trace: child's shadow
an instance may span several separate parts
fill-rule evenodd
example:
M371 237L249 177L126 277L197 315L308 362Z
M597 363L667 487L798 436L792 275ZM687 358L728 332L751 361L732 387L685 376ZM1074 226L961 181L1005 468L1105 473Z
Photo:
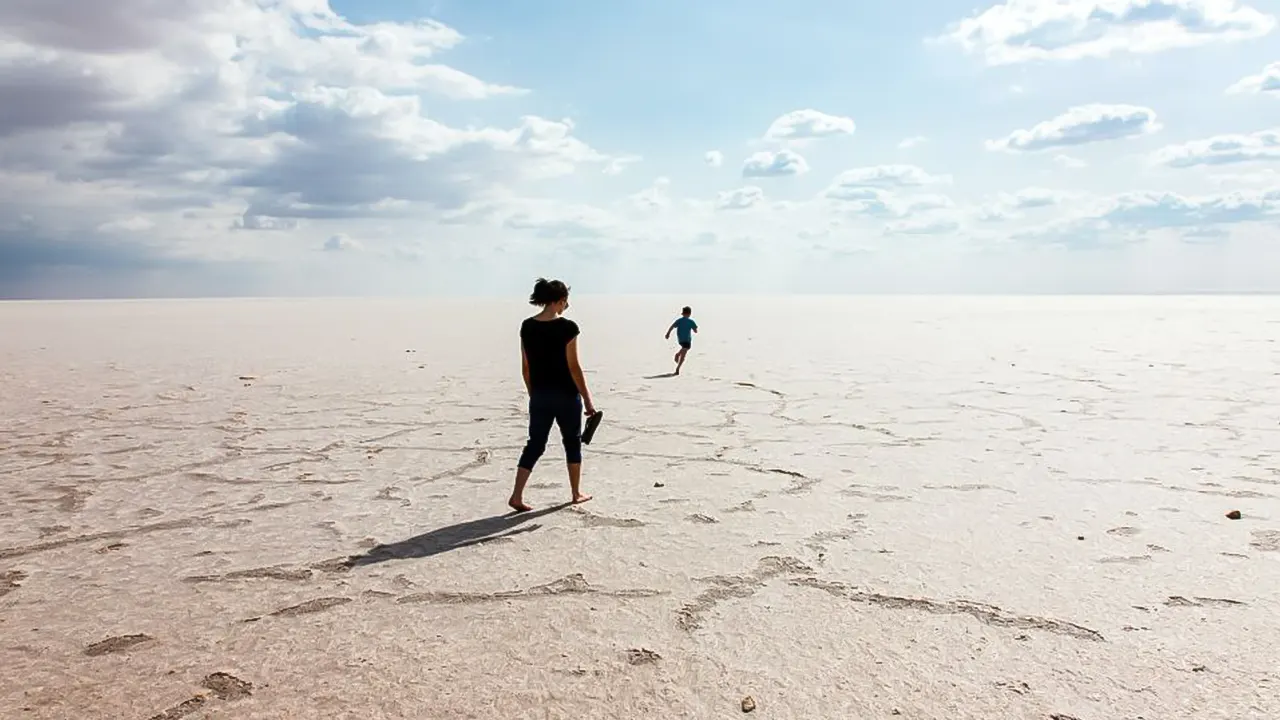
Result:
M642 379L650 380L657 379L661 379L672 378L677 376L677 374L673 372L668 372L668 373L646 376Z

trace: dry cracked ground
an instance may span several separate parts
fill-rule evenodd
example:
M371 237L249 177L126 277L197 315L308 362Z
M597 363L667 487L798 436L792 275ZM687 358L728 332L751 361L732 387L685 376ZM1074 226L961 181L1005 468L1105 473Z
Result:
M483 340L462 342L455 324L417 306L316 302L103 303L0 306L0 716L7 718L712 718L750 711L763 718L1259 719L1280 717L1280 675L1274 662L1280 604L1280 377L1273 368L1280 313L1269 306L1216 314L1196 305L1067 305L1046 321L1045 306L945 305L731 306L698 317L703 331L682 377L666 377L665 308L617 299L581 309L584 355L606 421L587 453L588 505L571 506L554 440L528 491L535 513L504 515L512 468L523 441L524 409L511 340L521 307L475 306L466 329Z

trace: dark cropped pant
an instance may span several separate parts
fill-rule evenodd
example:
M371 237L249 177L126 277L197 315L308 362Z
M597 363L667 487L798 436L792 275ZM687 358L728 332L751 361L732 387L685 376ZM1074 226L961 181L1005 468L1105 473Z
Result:
M559 427L568 465L582 462L581 441L581 432L583 420L583 407L579 394L535 392L529 398L529 436L518 463L518 467L531 470L545 451L553 422Z

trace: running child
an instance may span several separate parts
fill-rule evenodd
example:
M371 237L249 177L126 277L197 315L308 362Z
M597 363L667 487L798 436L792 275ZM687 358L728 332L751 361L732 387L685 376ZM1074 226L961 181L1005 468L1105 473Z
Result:
M693 334L698 332L698 325L691 317L691 309L688 305L682 308L681 316L675 320L666 332L665 339L669 339L672 331L676 331L680 349L675 355L673 359L676 364L674 375L679 375L687 354L691 347Z

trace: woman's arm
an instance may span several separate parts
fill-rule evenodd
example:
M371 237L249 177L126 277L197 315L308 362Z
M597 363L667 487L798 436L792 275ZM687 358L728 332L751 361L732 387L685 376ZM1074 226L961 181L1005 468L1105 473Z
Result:
M583 371L579 361L577 345L577 338L575 337L566 344L566 353L569 369L572 377L583 400L585 411L589 414L593 414L595 410L587 385Z
M526 390L528 394L531 394L531 390L530 369L527 354L524 347L523 342L521 342L521 353L522 375Z

